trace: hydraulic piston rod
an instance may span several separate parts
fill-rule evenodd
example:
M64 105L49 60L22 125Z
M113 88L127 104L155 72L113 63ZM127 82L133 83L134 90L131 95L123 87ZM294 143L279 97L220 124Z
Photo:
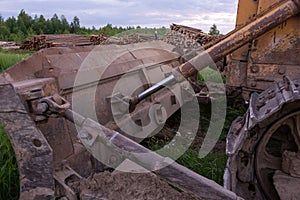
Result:
M202 52L198 55L192 59L173 70L173 74L140 94L132 99L131 106L134 106L142 100L163 88L163 84L182 80L195 74L200 70L208 66L217 61L241 47L247 43L257 38L273 28L279 25L288 19L294 16L300 12L300 0L288 0L282 2L279 6L275 7L268 12L251 22L244 26L240 29L235 31L228 35L224 39L217 43L213 46Z
M130 101L131 105L135 105L141 101L155 93L165 87L174 82L176 82L174 75L170 75L170 76L157 83L143 92L141 93L133 99Z

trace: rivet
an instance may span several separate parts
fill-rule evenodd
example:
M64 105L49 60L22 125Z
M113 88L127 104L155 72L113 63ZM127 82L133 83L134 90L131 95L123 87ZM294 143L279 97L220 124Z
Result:
M286 69L282 68L280 68L279 70L278 68L278 72L280 75L284 75L286 73Z
M240 151L238 154L239 157L241 158L245 157L245 156L244 152Z
M258 73L259 71L259 67L257 66L252 66L251 68L251 72L254 73Z

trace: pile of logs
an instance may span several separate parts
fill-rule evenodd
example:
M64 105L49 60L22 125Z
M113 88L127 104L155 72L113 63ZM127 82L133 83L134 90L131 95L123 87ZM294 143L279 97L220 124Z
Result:
M31 38L28 38L23 41L22 42L20 46L21 49L28 50L39 50L45 48L56 47L60 47L81 46L85 46L94 44L90 41L90 38L79 35L73 34L56 34L58 35L52 34L48 34L50 35L38 35Z
M222 35L210 35L205 33L200 29L198 29L186 26L174 24L173 23L170 27L171 31L179 32L180 33L196 41L202 45L202 46L214 41L219 41L224 36Z
M94 43L92 44L94 45L98 45L102 43L108 39L110 37L103 35L105 34L100 34L98 35L91 35L90 38L90 42Z
M109 37L102 34L98 35L92 35L88 38L80 35L72 34L59 34L57 35L38 35L31 38L28 38L22 41L20 48L26 50L39 50L44 48L57 47L83 46L93 45L112 44L116 44L121 45L133 43L144 42L148 41L155 40L155 35L139 34L134 34L128 35L121 37Z
M122 37L111 37L109 38L104 42L100 44L112 44L123 45L135 43L151 41L156 39L154 35L147 34L143 34L135 33L134 34L126 35ZM158 39L160 39L159 37Z
M31 50L39 50L45 48L55 47L86 46L91 45L114 44L121 45L142 42L151 41L157 39L161 40L163 37L156 38L154 34L153 35L145 34L136 34L126 35L122 37L109 37L102 34L96 35L92 35L89 37L85 37L81 35L73 34L60 34L38 35L31 38L26 39L20 44L20 49ZM180 35L193 41L192 43L196 42L197 43L202 46L207 44L213 41L218 41L223 37L220 35L209 35L203 32L202 30L182 25L172 24L170 28L171 33L167 34L167 40L177 40L174 42L167 41L170 43L174 43L174 45L181 45L182 42L181 39L176 39L176 34L180 34ZM184 43L189 42L185 40Z
M15 42L4 41L0 41L0 48L6 50L16 50L20 49L20 46Z

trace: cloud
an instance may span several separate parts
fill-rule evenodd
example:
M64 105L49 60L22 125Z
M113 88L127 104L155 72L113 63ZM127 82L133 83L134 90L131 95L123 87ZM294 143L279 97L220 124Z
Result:
M183 1L163 0L83 0L24 0L0 0L0 14L5 18L12 16L17 16L21 9L24 9L29 15L42 14L47 18L51 18L54 13L61 15L65 15L70 22L74 16L78 16L80 20L81 25L88 27L94 26L98 28L109 23L119 26L135 26L139 25L143 27L164 26L168 26L172 23L182 24L202 29L207 32L210 26L215 23L223 34L230 31L235 25L235 21L237 5L237 0L187 0Z

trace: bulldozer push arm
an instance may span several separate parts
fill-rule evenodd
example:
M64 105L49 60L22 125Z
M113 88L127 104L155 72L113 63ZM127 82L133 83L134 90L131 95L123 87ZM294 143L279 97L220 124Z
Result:
M227 35L220 41L204 51L195 57L181 65L177 68L173 70L173 74L142 93L131 100L131 104L134 105L161 89L166 85L182 80L198 73L198 71L218 61L244 45L249 42L257 38L273 28L279 25L291 17L299 13L300 7L300 0L286 0L288 1L283 1L278 5L259 17L255 20L247 24L238 30L233 31Z
M94 157L100 161L103 161L103 153L101 150L106 152L108 154L114 154L115 158L113 162L119 165L127 159L139 165L148 171L152 171L172 184L180 188L191 192L205 199L241 199L233 193L214 182L206 178L201 176L190 170L178 164L174 161L167 157L164 157L146 148L134 141L113 130L109 129L102 125L88 118L84 117L70 109L70 104L63 98L57 95L56 96L43 98L37 106L39 109L37 114L44 114L50 116L57 116L64 117L78 126L78 137L87 149ZM166 166L164 167L160 169L160 166ZM107 151L103 149L108 148Z
M104 96L97 99L97 113L100 117L100 123L84 117L69 109L72 104L71 97L73 92L74 80L79 67L77 61L81 62L93 48L80 48L79 54L76 48L56 48L40 51L29 59L7 70L0 75L0 121L9 136L17 158L20 176L20 199L52 199L57 196L65 196L70 199L77 199L77 194L68 186L68 180L87 177L93 173L99 172L96 161L91 161L87 149L97 158L99 153L97 150L99 145L109 144L135 152L148 153L152 156L150 160L132 156L122 157L121 161L126 158L144 167L157 165L157 161L163 163L170 163L170 160L153 153L132 140L111 129L115 126L110 123L111 115L109 109L104 109L108 100L121 105L119 111L122 112L123 106L128 106L128 102L121 100L125 96L119 95L112 96L110 89L114 81L122 76L125 71L141 65L146 65L143 69L137 69L141 72L143 81L150 79L146 72L150 72L157 77L157 72L164 71L166 75L172 73L172 76L161 76L156 80L157 84L146 90L148 85L138 91L141 93L130 100L132 108L148 96L156 93L161 97L149 102L172 102L172 109L167 116L169 116L179 108L176 104L176 98L170 98L171 93L158 93L166 85L179 82L181 93L187 92L180 83L185 77L189 77L223 57L282 23L291 17L298 14L300 10L300 0L286 0L280 2L255 20L232 32L223 39L200 54L172 71L165 71L162 65L179 66L178 57L170 52L155 48L142 49L138 52L130 51L111 65L115 71L110 69L106 71L105 80L99 83L99 94ZM165 178L174 185L194 193L204 198L221 199L238 199L238 196L215 183L200 176L175 163L171 163L168 167L158 170L157 174ZM136 113L131 113L136 119L136 123L141 123L149 110L148 105L136 110ZM90 85L98 83L85 83L78 88L85 96L85 91ZM151 65L145 61L153 60L156 65ZM78 141L78 137L85 145L85 149ZM74 122L79 128L79 135L74 126ZM107 47L110 53L113 47ZM156 114L163 114L160 109ZM81 163L86 163L84 169ZM126 62L123 66L121 60ZM108 158L113 157L109 153Z

